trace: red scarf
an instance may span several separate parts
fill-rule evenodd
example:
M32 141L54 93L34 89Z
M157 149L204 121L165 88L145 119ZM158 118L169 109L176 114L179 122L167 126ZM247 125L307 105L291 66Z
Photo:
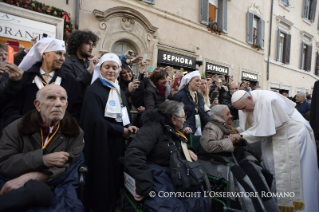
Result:
M162 97L163 96L165 98L166 85L165 87L162 87L157 84L156 83L156 87Z
M44 126L43 123L42 124L40 120L40 126L42 129L42 134L43 138L42 136L42 141L46 141L47 137L48 137L53 134L54 134L54 133L57 129L59 125L54 126L50 135L50 127L48 126ZM44 145L43 143L42 145Z

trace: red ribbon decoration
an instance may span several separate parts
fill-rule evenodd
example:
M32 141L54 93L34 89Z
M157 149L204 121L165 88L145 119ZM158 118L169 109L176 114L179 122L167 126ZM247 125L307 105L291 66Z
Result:
M68 24L69 20L69 16L71 15L65 12L62 12L62 16L63 14L62 19L66 19L65 20Z

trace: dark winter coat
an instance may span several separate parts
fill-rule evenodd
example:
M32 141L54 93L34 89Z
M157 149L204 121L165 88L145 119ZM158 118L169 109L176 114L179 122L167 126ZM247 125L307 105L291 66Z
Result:
M6 178L11 179L18 177L23 174L34 171L41 171L51 175L49 179L55 179L66 173L71 164L73 164L80 156L84 147L83 138L84 133L79 127L74 119L67 112L60 123L60 128L50 144L44 149L42 149L42 143L39 120L41 119L39 112L34 109L25 115L20 119L16 120L4 129L2 137L0 141L0 175ZM43 155L60 151L64 151L70 154L68 162L61 167L48 167L43 164Z
M233 116L233 120L237 120L239 119L238 114L238 110L232 105L231 100L232 95L231 95L229 91L225 92L219 97L219 103L223 105L227 105L230 111L232 116Z
M21 88L22 82L21 80L16 81L10 79L7 73L4 73L0 79L0 108L1 108L10 100L15 97L15 95L19 92Z
M35 83L33 83L34 79L36 75L42 77L40 73L41 62L40 62L33 65L28 71L24 72L22 80L22 87L20 91L17 95L15 99L8 103L3 109L4 127L11 123L15 120L22 117L24 115L35 108L34 103L35 98L36 100L36 94L39 90ZM75 79L71 76L67 74L61 69L57 69L54 76L51 81L53 83L58 75L62 78L61 86L66 90L68 97L68 104L67 111L78 121L80 116L83 97L81 93L78 84Z
M193 99L187 86L185 86L182 90L178 91L173 97L173 100L184 103L184 108L185 114L187 117L186 121L184 124L184 128L189 126L192 130L194 134L196 130L196 123L195 119L196 111L196 104ZM202 130L204 127L210 120L208 116L205 112L204 106L205 104L204 98L202 94L198 92L197 91L198 101L198 113L200 116Z
M170 135L181 155L183 155L181 146L181 142L185 142L184 138L176 135L175 128L170 119L156 109L149 111L145 112L142 117L143 126L141 127L126 151L125 160L125 164L131 176L135 179L136 185L136 193L142 196L148 196L149 192L153 190L153 179L151 171L147 163L153 163L162 166L167 167L169 166L170 156L168 145ZM188 148L194 151L192 147L188 145Z
M86 207L92 209L96 212L105 211L110 211L113 204L115 204L120 197L120 186L124 183L123 172L123 164L119 163L119 158L124 156L124 150L125 140L123 137L124 128L121 122L116 122L115 118L104 117L105 107L109 96L110 88L102 84L102 83L99 77L93 84L89 86L86 92L84 100L80 123L80 125L85 132L84 140L86 144L84 149L85 159L89 171L86 177L85 190L84 194ZM130 117L129 107L123 91L121 93L123 104L128 109L128 113Z
M145 107L146 110L150 110L158 107L158 105L162 103L167 99L171 99L172 97L171 93L171 89L169 85L167 84L166 86L165 97L162 96L157 89L153 82L150 80L147 85L147 87L145 91L144 101Z
M120 80L119 83L121 90L124 91L126 97L128 101L130 106L132 105L136 108L141 107L139 106L144 106L144 95L145 91L144 84L142 80L140 80L140 84L138 88L132 93L129 92L128 88L128 84L134 80L132 78L132 80L128 82L123 80Z
M310 113L311 114L310 119L310 124L314 132L314 134L315 140L319 140L319 81L316 81L314 84L313 95L311 96L313 96L311 104L311 108Z
M79 84L80 87L83 94L84 96L84 93L87 87L91 84L92 76L92 75L87 69L89 66L89 62L86 58L86 62L81 59L77 58L78 57L74 54L75 55L71 55L68 57L66 57L65 61L62 66L64 71L74 77Z

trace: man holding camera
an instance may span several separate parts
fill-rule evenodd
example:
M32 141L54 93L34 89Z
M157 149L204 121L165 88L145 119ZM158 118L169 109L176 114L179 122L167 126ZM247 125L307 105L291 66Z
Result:
M99 60L96 56L92 55L92 50L96 45L99 39L97 35L90 31L81 31L79 30L72 33L69 37L67 43L68 43L67 52L70 56L65 59L63 66L63 70L74 77L80 84L81 89L83 95L87 87L91 84L92 76L93 71L95 66L99 61Z

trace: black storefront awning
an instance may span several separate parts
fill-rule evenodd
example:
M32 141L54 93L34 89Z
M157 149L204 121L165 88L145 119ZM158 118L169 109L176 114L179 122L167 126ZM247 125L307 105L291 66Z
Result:
M176 69L183 68L188 71L191 71L196 70L196 58L194 57L190 57L174 53L161 50L158 50L158 62L157 60L158 65L165 65L170 66L176 68Z
M256 74L244 72L242 72L242 79L245 80L249 81L258 82L258 75Z
M223 75L228 76L229 74L229 67L222 66L220 65L214 64L207 62L206 63L206 73L215 74L225 74Z

